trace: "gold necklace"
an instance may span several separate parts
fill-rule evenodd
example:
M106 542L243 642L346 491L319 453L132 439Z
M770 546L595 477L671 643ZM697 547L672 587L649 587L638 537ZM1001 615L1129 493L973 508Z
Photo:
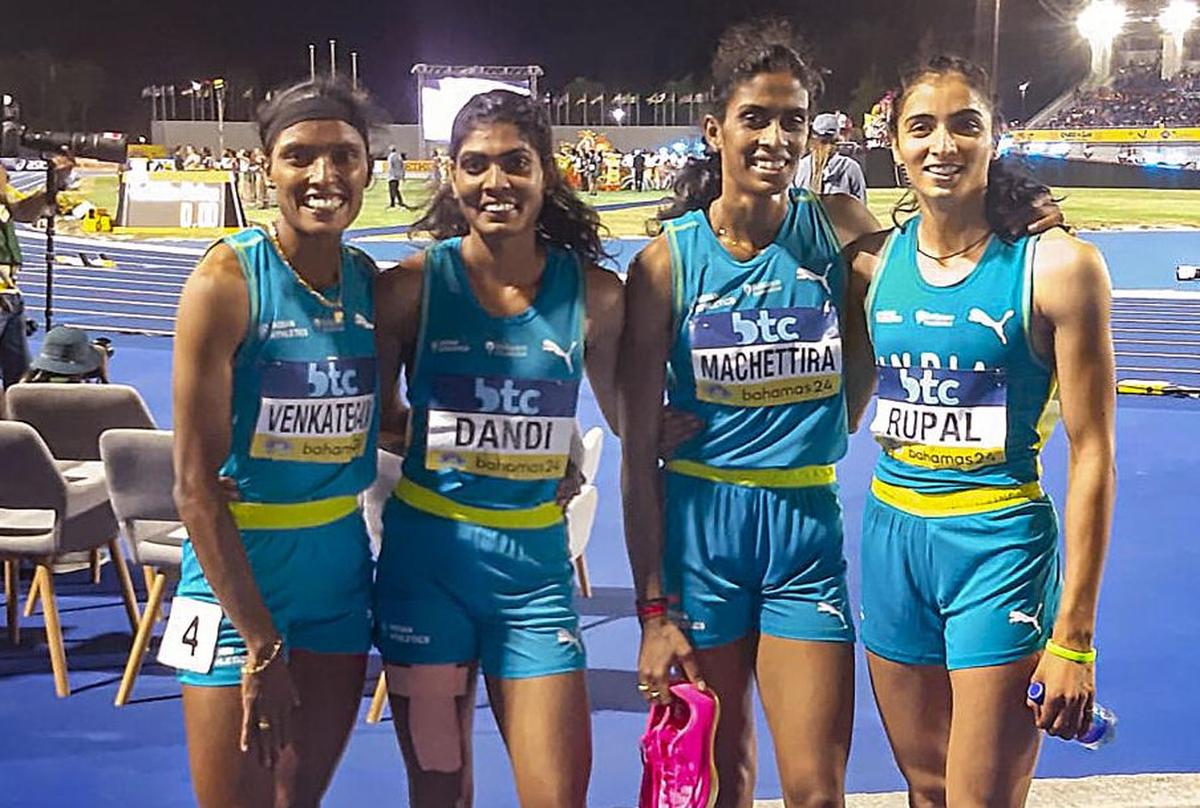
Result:
M336 300L331 300L310 284L292 264L282 246L274 222L270 222L267 228L268 236L283 262L291 272L299 284L322 305L333 310L333 318L335 322L341 322L344 316L342 297L343 289L340 276L340 264L338 271L338 291Z

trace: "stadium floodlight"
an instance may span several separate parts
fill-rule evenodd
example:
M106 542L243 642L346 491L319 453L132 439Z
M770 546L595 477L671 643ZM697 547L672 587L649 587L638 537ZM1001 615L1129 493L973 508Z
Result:
M1187 32L1200 13L1195 2L1191 0L1173 0L1162 10L1158 17L1158 21L1163 30L1167 33L1180 38Z
M1079 31L1090 42L1108 44L1119 35L1127 22L1128 16L1126 8L1116 0L1093 0L1077 17L1076 24Z

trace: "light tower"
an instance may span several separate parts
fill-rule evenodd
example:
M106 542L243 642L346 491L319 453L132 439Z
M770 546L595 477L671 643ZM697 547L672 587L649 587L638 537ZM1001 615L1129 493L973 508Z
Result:
M1076 21L1077 28L1088 41L1091 51L1091 68L1090 83L1102 83L1111 71L1114 39L1121 33L1129 16L1124 6L1116 0L1093 0L1090 4L1081 11Z
M1162 29L1162 45L1161 76L1165 81L1173 78L1183 67L1184 37L1198 16L1197 4L1191 0L1172 0L1158 15L1158 22Z

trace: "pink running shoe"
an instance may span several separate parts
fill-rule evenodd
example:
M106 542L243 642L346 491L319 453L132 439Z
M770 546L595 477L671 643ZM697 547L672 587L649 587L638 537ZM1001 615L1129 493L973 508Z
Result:
M639 808L711 808L715 805L718 789L713 750L719 715L719 703L714 693L700 690L687 681L669 686L674 698L668 706L653 704L641 745L644 769Z

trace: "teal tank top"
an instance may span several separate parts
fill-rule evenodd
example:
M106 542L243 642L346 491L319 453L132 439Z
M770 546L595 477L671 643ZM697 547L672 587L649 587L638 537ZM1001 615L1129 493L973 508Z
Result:
M775 239L750 260L737 261L722 247L703 210L694 210L666 223L664 230L670 250L675 304L674 339L668 362L667 392L671 406L696 414L705 422L701 432L678 449L674 458L728 469L786 469L836 463L846 452L847 428L842 379L842 354L839 315L845 292L846 274L838 240L817 197L804 189L792 189L787 213Z
M295 503L356 494L370 486L376 476L377 386L373 296L374 263L364 252L343 245L339 289L323 291L328 299L341 299L342 309L329 309L301 284L262 228L248 228L221 240L237 254L248 286L251 311L247 333L235 357L232 397L232 442L220 473L237 481L242 499L247 502Z
M1038 237L1025 236L1010 244L993 235L975 269L959 283L945 287L932 286L921 277L917 263L917 216L889 236L867 296L866 311L877 365L878 402L870 430L883 448L875 473L882 482L926 493L947 493L975 488L1020 486L1040 479L1039 453L1057 418L1055 376L1032 351L1029 334L1032 305L1032 268Z
M575 255L548 246L544 273L534 301L524 312L510 317L491 316L473 294L461 253L461 238L451 238L429 248L425 256L420 334L408 391L411 414L409 448L403 463L404 479L462 505L499 510L530 508L552 502L568 461L583 368L585 293L583 268Z

